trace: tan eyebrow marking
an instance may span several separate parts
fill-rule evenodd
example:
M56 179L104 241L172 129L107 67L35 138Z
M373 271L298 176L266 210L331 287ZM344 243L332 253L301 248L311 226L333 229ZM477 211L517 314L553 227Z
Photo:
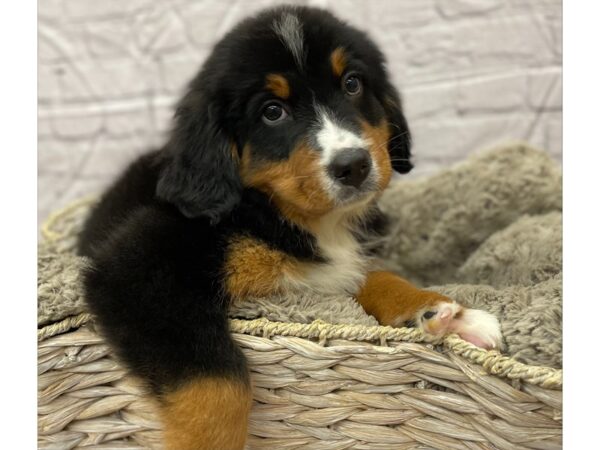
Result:
M338 47L332 52L330 56L330 60L333 72L335 76L340 77L344 72L346 68L347 62L347 57L344 48Z
M282 75L278 74L268 74L266 77L266 88L270 90L273 94L283 99L288 99L290 95L290 88L288 80Z

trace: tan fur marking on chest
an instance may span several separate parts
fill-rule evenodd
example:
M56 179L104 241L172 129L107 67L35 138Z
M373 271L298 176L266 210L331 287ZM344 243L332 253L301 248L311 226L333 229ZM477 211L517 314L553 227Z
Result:
M230 242L225 263L225 285L229 294L235 298L241 298L247 296L262 296L275 294L281 292L283 288L284 280L298 275L300 268L297 260L283 252L269 248L266 244L248 237L237 237Z

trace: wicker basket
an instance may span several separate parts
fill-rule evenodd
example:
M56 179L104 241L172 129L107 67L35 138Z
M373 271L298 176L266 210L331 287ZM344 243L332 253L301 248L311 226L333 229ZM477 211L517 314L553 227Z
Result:
M317 321L310 324L282 323L258 320L230 320L233 335L249 361L254 391L254 405L250 419L249 449L520 449L558 449L562 447L562 371L545 367L528 366L496 352L482 351L454 335L434 342L415 329L335 325ZM161 447L161 433L154 403L145 396L140 384L120 366L103 340L95 331L90 316L84 312L38 329L39 400L38 415L39 449L133 449Z

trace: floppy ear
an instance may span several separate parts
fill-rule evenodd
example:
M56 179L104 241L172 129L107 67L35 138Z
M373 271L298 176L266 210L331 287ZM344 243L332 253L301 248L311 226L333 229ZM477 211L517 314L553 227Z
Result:
M390 133L389 152L392 162L393 169L400 173L407 173L414 167L410 161L411 153L411 138L410 131L403 113L400 98L395 88L386 81L383 99L383 105L390 128Z
M177 206L183 215L190 218L207 217L213 225L219 222L223 216L230 212L240 200L242 187L238 172L234 141L227 136L219 119L220 114L216 105L210 103L198 92L190 92L177 109L175 126L166 149L166 163L159 176L156 192L158 197Z

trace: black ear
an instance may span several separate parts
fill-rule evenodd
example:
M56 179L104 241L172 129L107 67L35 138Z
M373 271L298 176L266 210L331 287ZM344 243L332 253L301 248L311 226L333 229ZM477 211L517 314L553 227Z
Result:
M393 169L402 174L407 173L414 167L410 160L411 154L411 134L406 120L403 113L400 98L395 88L388 83L386 87L383 99L383 105L390 128L390 133L389 151L392 162Z
M209 218L212 224L218 223L222 217L231 211L240 200L242 187L238 172L237 161L233 139L229 137L223 128L222 118L217 106L205 100L202 94L189 92L177 108L174 128L166 149L166 162L159 176L156 192L158 197L177 206L183 215L194 218L203 216Z

